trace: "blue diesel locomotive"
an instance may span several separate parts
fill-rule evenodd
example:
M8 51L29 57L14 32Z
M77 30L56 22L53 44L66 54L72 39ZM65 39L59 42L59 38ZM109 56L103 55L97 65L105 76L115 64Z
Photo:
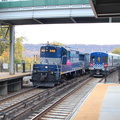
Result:
M116 54L109 53L99 52L94 52L90 54L90 61L89 68L91 76L104 76L105 74L105 67L106 69L106 73L108 74L113 71L117 69L116 68L120 65L120 55Z
M32 82L34 86L39 87L43 87L41 86L48 87L53 87L58 84L59 84L65 80L76 76L79 76L85 72L84 67L84 65L83 60L80 59L80 55L78 50L76 50L65 47L54 45L44 45L46 46L42 46L40 50L40 64L34 64L33 67L32 77L31 82Z

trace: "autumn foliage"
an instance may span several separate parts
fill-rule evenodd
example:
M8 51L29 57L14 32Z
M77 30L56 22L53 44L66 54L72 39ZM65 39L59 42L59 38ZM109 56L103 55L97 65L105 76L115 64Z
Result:
M22 43L25 38L23 37L20 37L16 38L14 46L15 50L13 51L15 51L14 58L15 56L14 61L16 63L21 63L23 59L24 60L25 60L26 63L32 63L33 61L33 57L27 58L25 57L23 53L24 51L24 47ZM9 45L10 47L9 43L5 43L0 42L0 46L3 46L1 47L0 48L1 53L0 56L0 63L9 63L9 57L10 51L9 53L10 49L9 51ZM4 47L3 45L4 44Z

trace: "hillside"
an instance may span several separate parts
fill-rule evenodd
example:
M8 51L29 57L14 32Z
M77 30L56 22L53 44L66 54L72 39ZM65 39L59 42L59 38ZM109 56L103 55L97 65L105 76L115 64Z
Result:
M111 52L112 52L114 48L119 48L120 46L120 45L92 45L78 44L70 44L65 46L69 46L69 47L78 49L79 51L84 53L88 53L96 51L103 51L106 52L104 51ZM40 47L44 44L24 44L24 48L25 48L24 54L26 57L30 57L36 55L38 55L40 50Z

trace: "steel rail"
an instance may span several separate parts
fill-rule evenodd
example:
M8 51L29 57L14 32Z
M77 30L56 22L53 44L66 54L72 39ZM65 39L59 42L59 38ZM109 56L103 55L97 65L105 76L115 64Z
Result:
M79 83L85 79L85 77L81 78L79 79L81 80L78 80L74 79L63 83L63 84L60 85L55 87L56 88L48 89L46 90L26 99L22 101L15 103L15 104L8 107L0 111L0 116L1 116L3 120L6 119L7 119L11 118L15 120L15 119L17 120L21 118L22 116L27 114L35 109L40 106L44 104L51 99L60 94L61 94L61 91L66 91L73 86L74 86ZM88 77L87 75L86 78ZM71 84L72 83L74 84Z
M84 81L78 85L74 88L73 88L66 94L61 98L59 99L54 103L43 111L41 112L33 118L30 120L38 120L49 111L55 107L57 105L67 98L69 96L75 92L86 84L94 78L90 78L89 80Z
M49 101L55 97L55 96L59 96L60 93L61 95L61 91L63 93L64 92L71 88L73 86L75 86L75 84L81 83L79 82L84 80L82 79L88 78L88 74L86 77L79 79L81 80L75 81L75 79L70 81L68 81L65 83L59 86L56 86L55 88L48 90L48 92L47 96L46 96L41 100L37 102L34 101L34 104L33 104L25 110L20 112L20 113L14 116L14 120L16 120L21 119L22 120L21 118L30 112L35 110L44 104L48 103L48 101Z

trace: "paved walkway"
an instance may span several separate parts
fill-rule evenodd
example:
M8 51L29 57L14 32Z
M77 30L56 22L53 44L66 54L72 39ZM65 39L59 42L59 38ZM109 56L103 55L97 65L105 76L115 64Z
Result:
M120 120L120 84L97 84L97 85L88 97L84 102L82 105L78 110L72 120Z

